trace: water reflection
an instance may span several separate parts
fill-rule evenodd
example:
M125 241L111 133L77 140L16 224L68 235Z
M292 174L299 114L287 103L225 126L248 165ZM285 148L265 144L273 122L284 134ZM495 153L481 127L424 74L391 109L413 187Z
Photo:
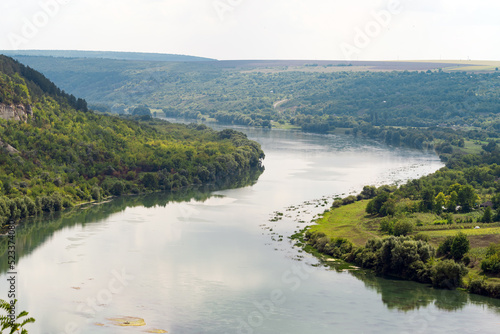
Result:
M461 290L448 290L436 289L429 285L413 282L401 280L391 277L381 277L368 270L358 270L346 269L347 266L343 263L327 263L326 266L338 272L347 271L353 276L363 282L367 289L375 291L381 295L381 300L388 309L403 312L409 312L426 308L433 304L439 310L451 312L462 310L467 306L471 304L487 306L496 313L500 314L500 300L477 295L473 295Z
M204 202L213 197L218 197L212 193L217 190L241 188L255 184L263 172L263 168L240 174L237 180L233 179L224 180L210 185L189 187L180 189L174 192L149 194L136 196L121 196L105 202L90 204L60 212L42 215L27 219L16 228L16 255L18 260L30 254L52 236L56 231L78 225L83 226L90 224L98 224L113 214L123 211L127 208L138 207L152 208L157 206L166 207L168 203L179 203L192 201ZM8 238L0 237L0 275L8 271L7 251L8 245Z

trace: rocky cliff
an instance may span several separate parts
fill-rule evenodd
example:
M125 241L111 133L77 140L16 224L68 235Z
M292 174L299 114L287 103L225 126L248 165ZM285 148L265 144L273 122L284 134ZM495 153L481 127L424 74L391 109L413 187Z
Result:
M28 105L27 106L20 104L15 105L1 104L0 102L0 118L8 120L12 119L25 122L33 115L32 107Z

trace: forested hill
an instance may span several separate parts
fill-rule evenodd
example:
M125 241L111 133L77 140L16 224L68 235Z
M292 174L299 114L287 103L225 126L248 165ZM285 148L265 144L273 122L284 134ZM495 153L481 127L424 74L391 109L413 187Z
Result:
M383 66L384 62L366 64L330 62L301 62L225 62L153 62L105 59L84 59L41 57L18 57L18 59L41 71L67 91L86 98L93 107L103 111L126 113L144 105L163 115L216 120L220 122L254 126L291 126L312 132L325 133L344 130L376 137L385 136L384 131L379 131L381 126L402 128L411 127L421 128L440 127L485 130L489 132L499 132L500 122L497 117L500 110L500 72L495 70L476 73L446 69L446 64L404 64L413 70L405 71L399 62L396 72ZM429 142L433 139L428 136L424 139Z
M95 58L104 59L127 60L149 61L172 62L210 61L215 61L215 59L200 57L174 54L152 53L122 52L100 51L86 51L64 50L0 50L0 54L8 56L37 56L52 57L75 58Z
M202 125L178 125L152 119L146 116L140 119L126 119L98 114L87 110L85 101L66 94L41 74L5 56L0 56L0 110L11 110L26 111L26 120L17 120L6 116L0 119L0 224L45 211L57 211L79 202L101 199L105 196L159 190L168 191L194 184L204 184L233 179L248 178L249 173L257 177L262 171L261 164L264 154L258 143L248 140L244 134L231 130L217 132Z

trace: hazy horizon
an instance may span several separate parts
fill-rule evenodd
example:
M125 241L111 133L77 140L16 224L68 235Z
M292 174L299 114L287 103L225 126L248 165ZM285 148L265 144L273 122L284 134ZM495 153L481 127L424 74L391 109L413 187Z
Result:
M249 1L241 0L194 0L189 2L178 0L109 0L105 2L94 0L29 0L25 1L5 0L1 3L0 27L4 33L0 38L0 50L69 50L158 53L196 56L225 60L383 60L387 61L420 60L500 60L500 49L494 42L500 34L500 28L496 15L500 10L500 2L487 0L476 3L446 0L359 0L347 3L339 1L317 0L310 1L300 0Z

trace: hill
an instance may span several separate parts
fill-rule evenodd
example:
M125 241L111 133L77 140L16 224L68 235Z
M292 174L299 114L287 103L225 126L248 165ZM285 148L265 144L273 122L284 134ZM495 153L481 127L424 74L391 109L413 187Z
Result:
M155 62L128 60L18 56L20 60L41 71L66 91L85 98L93 109L108 113L131 114L137 107L146 106L159 116L180 117L197 120L207 120L230 124L266 127L294 128L309 132L349 134L380 140L392 145L422 149L435 148L441 153L469 147L472 140L488 141L499 137L500 121L497 117L500 111L500 84L498 71L472 72L457 70L473 66L493 66L494 62L396 62L357 62L290 60L251 60L196 62Z
M105 59L126 60L149 61L172 62L210 61L216 61L215 59L193 56L172 54L152 53L122 52L100 51L87 51L65 50L0 50L0 54L13 57L20 56L35 56L50 57L73 58L92 58Z
M65 93L40 73L8 57L0 56L0 109L15 110L14 114L23 117L11 117L13 113L3 113L0 124L0 224L16 220L45 211L57 211L77 203L101 199L110 195L147 192L156 190L169 191L195 184L206 184L235 179L247 179L251 173L254 180L262 171L261 162L265 155L258 144L247 139L245 134L230 130L216 132L202 125L180 125L152 119L147 114L127 119L95 113L87 108L86 101Z

